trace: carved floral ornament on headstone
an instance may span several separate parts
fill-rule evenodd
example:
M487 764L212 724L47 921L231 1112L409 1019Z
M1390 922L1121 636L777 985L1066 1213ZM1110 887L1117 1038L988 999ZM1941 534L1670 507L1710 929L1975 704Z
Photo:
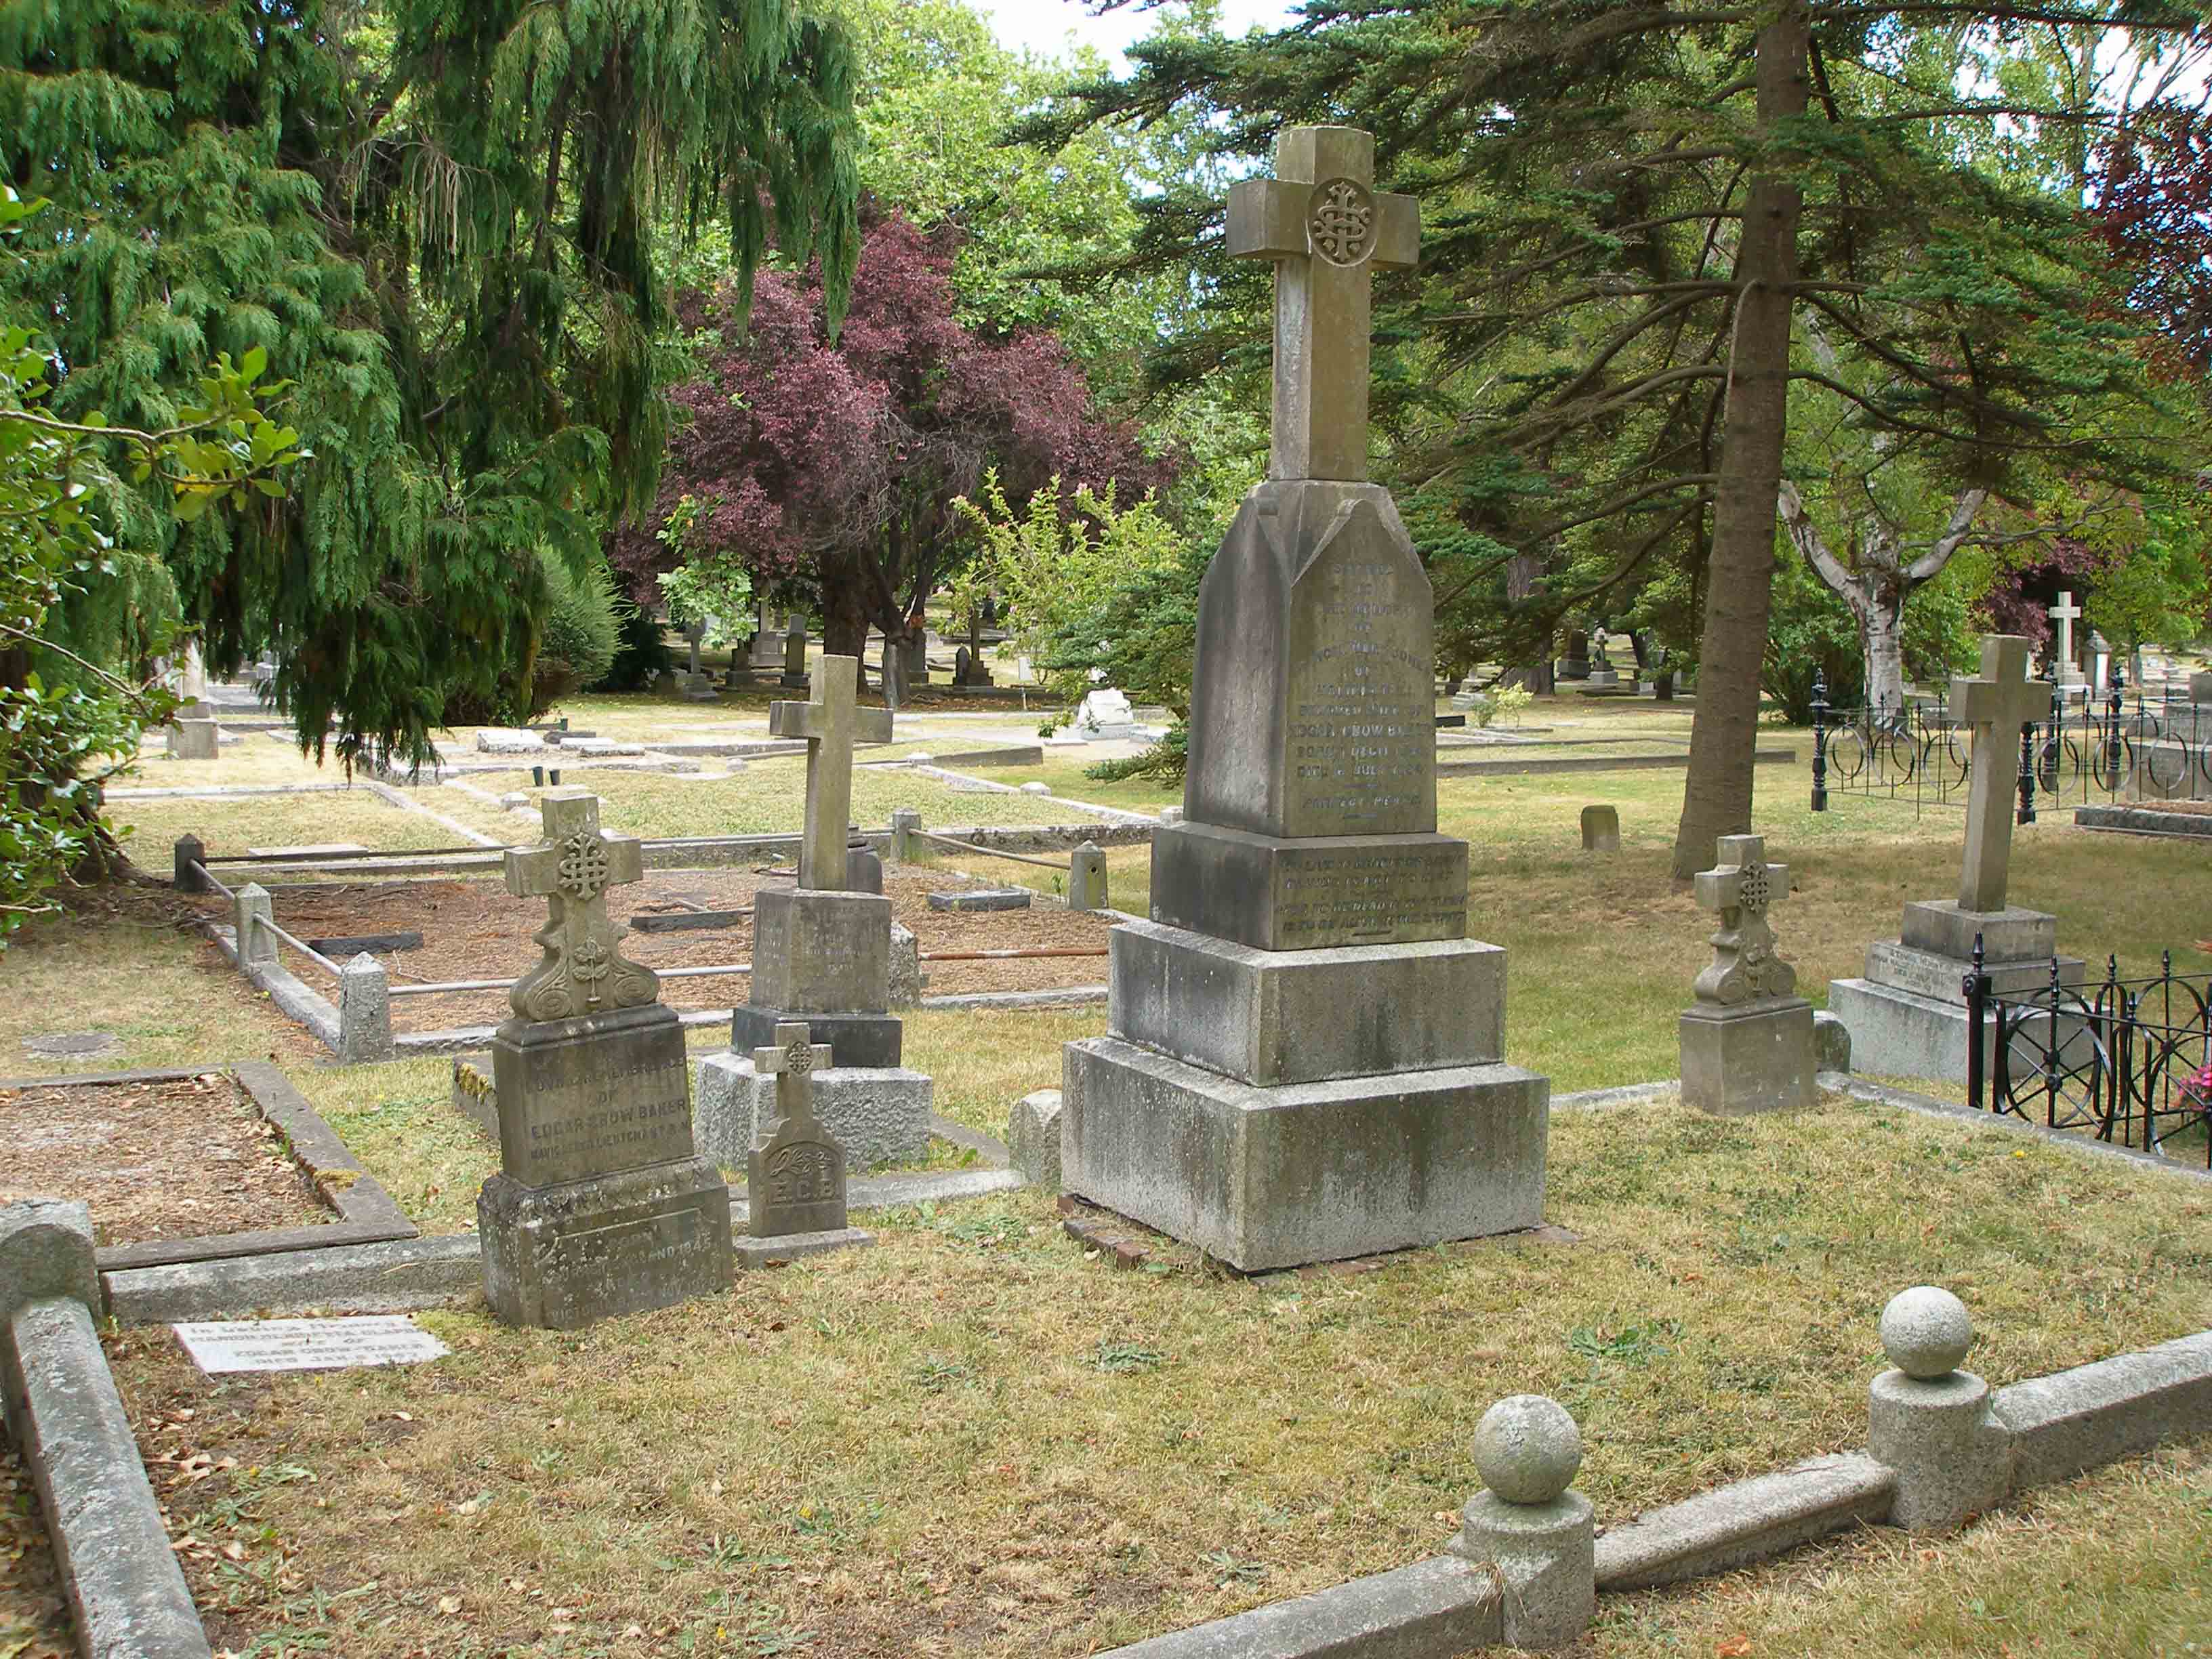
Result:
M1719 912L1720 927L1711 937L1716 958L1695 980L1692 991L1699 1000L1733 1007L1760 998L1789 996L1795 991L1796 970L1780 958L1767 915L1771 906L1786 898L1790 890L1788 868L1765 862L1761 836L1735 836L1719 838L1717 867L1695 876L1696 897L1702 907Z
M607 915L605 893L610 886L639 882L643 877L641 845L635 837L607 835L599 830L598 798L580 791L548 793L540 803L546 842L538 847L507 849L504 863L506 886L516 896L541 896L549 900L550 920L534 937L544 953L539 963L516 982L510 993L511 1007L522 1018L537 1021L565 1018L651 1003L658 997L658 975L619 954L620 930Z

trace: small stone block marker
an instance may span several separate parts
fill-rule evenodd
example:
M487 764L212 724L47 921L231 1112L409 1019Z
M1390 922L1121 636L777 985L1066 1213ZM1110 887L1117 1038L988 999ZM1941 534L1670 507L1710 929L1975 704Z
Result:
M1528 1650L1571 1645L1586 1632L1596 1606L1594 1507L1570 1486L1583 1459L1581 1434L1570 1413L1548 1397L1521 1394L1497 1401L1477 1424L1471 1449L1485 1486L1462 1509L1462 1527L1448 1547L1474 1565L1492 1568L1504 1580L1503 1639L1507 1646Z
M695 1152L688 1061L678 1015L656 1000L657 977L619 955L620 933L605 913L605 888L642 878L636 841L600 833L595 799L566 790L543 801L547 844L507 853L508 890L548 897L551 920L536 936L546 957L510 994L517 1014L495 1032L492 1058L502 1170L485 1182L477 1203L487 1297L497 1316L511 1323L572 1329L602 1317L658 1307L727 1288L732 1271L728 1191L714 1164Z
M314 1370L415 1364L443 1357L450 1352L444 1343L403 1315L312 1318L198 1322L177 1323L172 1328L191 1358L205 1375L252 1371Z
M747 1161L750 1237L738 1241L738 1257L744 1266L757 1267L848 1246L872 1245L874 1236L848 1225L847 1170L845 1152L814 1115L811 1074L830 1066L830 1046L811 1043L805 1024L793 1022L776 1027L777 1044L754 1051L756 1073L776 1078L776 1109L757 1138Z
M1992 1409L1990 1387L1982 1378L1960 1368L1973 1341L1971 1316L1958 1297L1938 1287L1921 1285L1901 1292L1884 1308L1878 1330L1892 1368L1879 1374L1871 1384L1869 1452L1898 1476L1891 1523L1911 1531L1948 1531L2001 1503L2011 1489L2012 1438Z
M1617 853L1620 850L1619 810L1611 805L1590 805L1581 810L1582 848L1586 852Z
M1811 1106L1816 1099L1814 1012L1808 1002L1794 995L1796 972L1778 957L1766 913L1790 893L1788 868L1765 862L1761 836L1721 836L1717 868L1697 874L1695 886L1699 904L1719 914L1720 927L1711 937L1716 957L1694 981L1695 1005L1680 1018L1683 1099L1691 1106L1712 1113L1735 1114Z
M1033 896L1030 890L1019 887L1003 889L980 889L927 894L927 904L932 910L955 912L1024 909L1030 907Z

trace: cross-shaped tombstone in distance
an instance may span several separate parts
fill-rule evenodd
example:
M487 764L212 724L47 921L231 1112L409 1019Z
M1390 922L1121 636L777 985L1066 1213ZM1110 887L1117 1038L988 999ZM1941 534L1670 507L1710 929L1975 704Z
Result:
M1716 960L1699 974L1692 988L1699 1000L1730 1006L1762 997L1787 997L1795 991L1796 972L1778 955L1776 940L1767 917L1770 908L1789 896L1789 867L1765 862L1762 836L1740 835L1718 838L1717 868L1697 873L1693 887L1699 905L1719 914L1720 928L1711 938Z
M756 1072L776 1076L776 1112L750 1151L748 1190L750 1231L757 1238L836 1231L848 1225L845 1153L814 1115L811 1073L831 1064L830 1045L811 1043L806 1024L786 1021L775 1026L775 1044L753 1050Z
M2080 684L2081 678L2075 660L2073 640L2073 623L2083 615L2071 591L2060 592L2058 602L2049 608L2048 614L2057 627L2056 662L2058 680L2069 684Z
M538 846L506 849L502 864L506 887L515 896L546 897L550 903L550 921L534 937L545 953L539 964L519 980L509 993L516 1014L531 1020L560 1019L651 1003L658 997L658 975L619 954L620 932L606 914L605 889L642 880L641 843L633 836L604 834L599 827L599 798L580 788L548 792L540 801L545 842Z
M1953 721L1972 728L1966 843L1958 908L1970 913L1995 913L2005 910L2020 732L2023 726L2050 717L2051 702L2047 688L2027 677L2030 642L2023 636L1991 635L1984 637L1979 678L1954 677L1951 683L1948 710Z
M1226 241L1231 256L1275 261L1274 380L1271 477L1358 481L1367 478L1372 270L1412 268L1418 261L1419 211L1415 198L1374 191L1374 137L1358 129L1330 126L1286 128L1277 141L1276 177L1240 180L1231 188Z
M893 734L890 711L855 707L859 661L855 658L824 654L813 669L807 702L784 701L770 704L770 727L774 736L804 739L809 744L805 822L800 850L799 886L805 890L845 890L853 750L855 741L888 742Z

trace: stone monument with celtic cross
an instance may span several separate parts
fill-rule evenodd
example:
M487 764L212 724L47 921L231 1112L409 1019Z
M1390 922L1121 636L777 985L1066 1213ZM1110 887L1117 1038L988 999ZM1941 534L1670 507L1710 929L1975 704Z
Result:
M929 1078L902 1066L902 1022L890 1012L893 902L880 892L859 890L848 834L854 744L890 741L894 720L890 711L858 705L859 659L826 653L815 663L807 702L781 701L771 705L771 731L807 743L804 816L795 885L771 880L757 890L749 994L732 1012L731 1048L702 1062L696 1124L703 1149L730 1164L744 1160L773 1106L775 1077L756 1065L756 1054L779 1046L776 1032L793 1022L805 1024L830 1055L811 1085L818 1115L860 1168L922 1156L927 1151L933 1088Z
M1527 1227L1540 1219L1548 1105L1547 1082L1504 1062L1504 952L1467 936L1468 847L1437 830L1432 590L1388 489L1368 481L1371 285L1376 275L1413 266L1419 223L1413 199L1378 191L1372 135L1348 127L1297 127L1279 134L1273 176L1236 184L1227 207L1229 252L1274 267L1274 358L1270 473L1249 493L1200 586L1183 818L1153 836L1151 917L1113 930L1109 1036L1068 1045L1063 1066L1063 1177L1068 1188L1253 1272Z
M662 1306L727 1286L733 1268L728 1192L714 1162L698 1155L693 1135L690 1066L678 1016L657 1000L657 976L621 954L622 928L607 915L608 890L643 879L641 849L637 839L601 830L597 798L574 788L548 793L541 806L545 842L505 854L508 892L548 901L550 919L535 936L543 958L512 988L513 1018L496 1029L492 1043L494 1091L501 1168L480 1190L478 1233L489 1302L508 1322L569 1329L605 1316Z
M550 919L534 938L544 954L538 965L516 981L510 991L510 1005L518 1017L532 1021L559 1019L652 1003L659 994L657 975L620 955L620 931L608 918L607 889L639 882L644 876L641 843L635 837L606 834L599 829L598 799L579 788L547 792L539 804L545 841L537 847L507 849L503 862L506 890L518 897L542 897L549 902Z
M2050 687L2029 676L2031 641L2017 635L1988 635L1983 640L1979 675L1954 677L1949 688L1948 717L1971 733L1964 846L1957 899L1907 902L1898 939L1870 945L1863 978L1832 981L1828 1006L1851 1029L1854 1066L1889 1075L1966 1079L1968 1019L1962 985L1979 945L1988 984L2000 995L2046 989L2055 971L2062 984L2080 984L2084 964L2056 951L2057 917L2011 904L2008 892L2023 728L2051 719ZM1986 1050L1990 1039L1987 1023L1981 1037Z
M829 1045L812 1043L807 1025L793 1021L776 1027L775 1042L754 1051L755 1072L775 1083L775 1109L761 1122L748 1158L749 1235L737 1243L740 1264L757 1266L850 1245L871 1244L873 1236L848 1225L847 1159L842 1148L817 1115L814 1100L815 1079L831 1064Z
M1697 874L1694 885L1698 904L1717 914L1720 927L1711 937L1715 958L1693 981L1694 1004L1680 1019L1683 1098L1691 1106L1716 1113L1736 1114L1810 1105L1815 1098L1814 1018L1809 1003L1794 994L1796 974L1778 955L1768 912L1790 892L1790 872L1765 859L1763 836L1747 835L1719 838L1717 867Z

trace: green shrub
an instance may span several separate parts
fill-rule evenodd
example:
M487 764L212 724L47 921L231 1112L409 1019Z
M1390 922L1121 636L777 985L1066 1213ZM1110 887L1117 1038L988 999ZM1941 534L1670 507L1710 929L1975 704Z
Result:
M541 618L541 641L534 670L526 719L534 720L561 698L605 678L617 658L621 630L619 611L627 602L618 599L605 567L597 561L579 578L557 555L541 550L540 559L545 580L546 605Z

